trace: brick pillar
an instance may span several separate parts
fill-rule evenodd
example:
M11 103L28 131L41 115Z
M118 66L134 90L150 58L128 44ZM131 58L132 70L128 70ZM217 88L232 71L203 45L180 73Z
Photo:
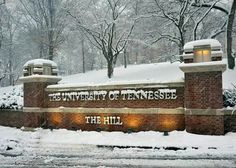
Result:
M199 134L222 135L224 134L224 115L218 111L223 108L222 82L222 72L226 69L226 65L220 61L205 63L193 63L183 64L179 67L185 74L185 105L186 111L185 116L186 128L187 132L195 133Z
M21 82L22 80L24 83L24 108L30 107L41 108L45 107L44 103L45 99L45 88L49 85L57 84L57 82L61 79L57 77L53 78L50 78L37 76L34 79L33 77L27 78L21 78Z
M218 109L223 107L222 85L222 72L220 71L214 71L212 72L199 72L185 73L185 107L188 109L206 109L210 108L213 109Z
M222 73L226 68L226 64L221 61L222 55L221 44L217 40L211 39L206 39L204 40L193 41L185 44L183 57L184 63L180 64L180 68L185 74L185 98L184 102L186 111L185 112L185 119L186 131L188 132L200 134L219 135L224 135L224 113L221 112L223 107L222 82Z
M46 108L45 107L45 89L48 85L57 84L57 82L61 80L61 78L57 76L57 65L53 62L49 60L37 59L36 60L32 60L27 62L24 66L24 76L20 78L24 85L24 103L23 112L25 112L24 117L24 126L27 127L40 127L45 120L44 118L44 114L40 109ZM40 111L38 113L37 110L39 110Z
M24 117L25 115L24 126L27 127L41 127L45 121L44 116L45 116L43 112L34 112L38 109L44 108L45 106L44 102L45 98L45 89L48 85L55 84L60 80L60 78L55 76L56 77L47 77L39 76L40 75L36 76L22 77L21 80L24 84L24 104L23 111L25 112Z

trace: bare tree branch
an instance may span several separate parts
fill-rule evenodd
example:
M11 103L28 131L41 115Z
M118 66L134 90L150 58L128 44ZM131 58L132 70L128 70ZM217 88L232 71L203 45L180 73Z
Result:
M214 38L220 34L224 32L225 32L225 27L227 24L227 19L220 28L221 29L216 30L213 34L211 34L210 38Z
M167 39L177 44L178 45L179 45L180 39L176 37L169 34L160 34L159 32L159 35L160 37L156 39L156 40L151 43L151 45L152 45L157 42L163 39Z
M167 14L164 9L160 6L158 0L155 0L155 2L157 6L161 11L164 16L171 21L177 26L178 26L178 24L177 19L174 18Z
M212 6L212 4L206 3L199 4L195 3L193 3L192 6L197 7L201 7L199 8L204 7L208 8ZM213 9L215 9L219 10L227 15L229 14L228 10L220 6L215 5L214 7L213 5Z
M202 21L210 12L216 4L217 3L220 1L217 1L213 3L210 7L205 13L197 22L194 27L193 35L193 39L196 40L196 37L197 29L199 25Z
M4 0L2 1L4 2L0 3L0 5L4 5L6 1Z

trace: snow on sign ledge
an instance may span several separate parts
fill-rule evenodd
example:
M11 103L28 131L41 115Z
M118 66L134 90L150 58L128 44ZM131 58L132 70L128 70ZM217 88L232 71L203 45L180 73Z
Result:
M100 90L102 88L107 89L116 88L125 88L142 87L140 88L158 87L162 88L163 87L173 86L177 87L185 85L184 84L184 79L178 79L180 80L170 81L166 81L157 82L159 81L154 81L148 80L150 81L140 81L142 80L136 81L132 81L126 82L128 81L118 81L107 83L79 83L69 84L65 84L49 85L47 88L47 90L56 89L77 89L82 90L80 89L91 88L91 89L98 88L99 86Z
M35 60L30 60L25 63L24 66L25 67L29 66L30 65L39 65L48 64L54 66L52 67L57 67L57 64L54 62L50 60L42 59L33 59Z

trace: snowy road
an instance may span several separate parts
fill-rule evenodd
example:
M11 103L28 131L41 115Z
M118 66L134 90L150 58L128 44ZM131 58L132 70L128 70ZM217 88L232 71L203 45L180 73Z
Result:
M167 154L159 149L149 149L129 148L119 149L121 148L104 147L100 147L93 145L66 145L41 144L35 143L33 144L28 144L21 152L12 154L7 152L0 155L0 162L1 168L46 168L59 167L57 168L72 167L236 167L236 155L228 156L211 156L207 155L185 156L178 156L170 154Z

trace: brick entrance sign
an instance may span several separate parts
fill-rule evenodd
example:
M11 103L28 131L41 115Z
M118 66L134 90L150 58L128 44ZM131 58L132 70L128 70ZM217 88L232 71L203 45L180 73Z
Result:
M184 81L159 83L152 82L148 83L140 83L109 85L93 85L87 86L80 84L72 86L56 84L61 79L57 75L57 67L54 62L46 60L34 60L27 62L24 66L24 77L21 78L24 84L24 111L27 117L25 119L25 126L36 127L41 126L55 128L62 128L87 130L122 131L126 132L135 131L145 131L150 130L159 131L186 130L191 133L219 135L224 134L224 114L221 110L223 106L222 87L222 72L226 69L226 65L221 61L222 57L221 44L215 40L201 40L187 43L184 48L183 62L179 67L183 72L185 77Z

